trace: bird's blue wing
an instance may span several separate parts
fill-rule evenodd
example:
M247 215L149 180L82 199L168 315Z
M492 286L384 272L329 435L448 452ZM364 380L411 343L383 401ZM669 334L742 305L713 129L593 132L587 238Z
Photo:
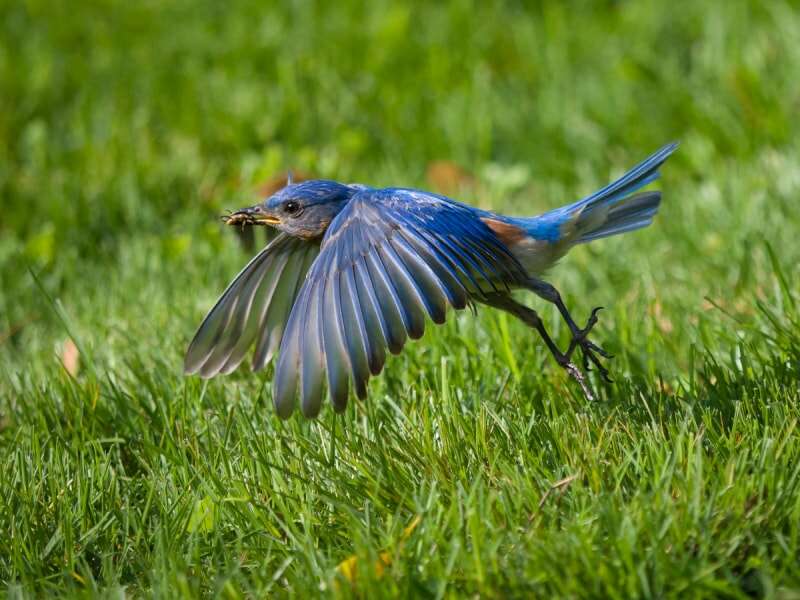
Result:
M231 283L201 324L187 351L183 368L186 374L198 374L206 378L231 372L242 362L247 352L254 343L256 347L252 362L253 370L263 369L278 348L289 314L306 273L319 251L319 244L280 233L272 242L247 264Z
M365 397L368 378L380 372L386 360L386 349L398 354L408 338L416 339L423 335L426 316L436 323L443 323L448 305L458 310L492 292L512 285L525 274L512 255L481 220L477 211L443 198L410 190L365 190L355 195L331 224L322 243L320 254L312 265L290 315L276 365L273 393L277 413L283 418L290 416L299 393L303 413L310 418L318 414L326 385L335 410L340 411L346 406L350 381L359 397Z

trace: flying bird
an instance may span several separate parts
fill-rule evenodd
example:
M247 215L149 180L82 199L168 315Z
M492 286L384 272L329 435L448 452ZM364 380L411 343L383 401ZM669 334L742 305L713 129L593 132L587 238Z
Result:
M289 418L299 397L302 413L311 419L319 414L326 390L335 411L345 410L351 385L359 399L366 398L368 378L381 372L388 352L399 354L407 340L421 338L427 318L438 324L444 323L448 307L459 310L481 304L509 312L537 331L559 365L568 371L591 399L584 375L572 360L576 349L582 353L584 371L593 365L606 380L609 372L599 359L611 357L588 338L601 308L594 308L583 328L576 323L557 290L540 276L575 245L646 227L651 223L661 201L660 191L638 191L659 177L659 168L678 146L669 143L617 180L584 199L534 217L511 217L476 208L441 195L407 188L376 188L319 179L289 184L260 203L226 216L229 225L270 225L280 230L277 236L236 276L201 324L188 349L184 366L185 373L208 378L236 370L253 345L252 370L262 369L277 355L273 383L273 400L278 416ZM567 349L562 352L551 338L537 312L511 297L514 289L528 289L555 305L572 333Z

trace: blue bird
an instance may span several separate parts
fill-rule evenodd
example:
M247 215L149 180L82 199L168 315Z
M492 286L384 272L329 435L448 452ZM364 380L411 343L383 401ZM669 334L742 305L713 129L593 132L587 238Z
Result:
M678 146L670 143L616 181L584 199L533 218L516 218L478 209L443 196L414 189L396 188L375 189L361 185L315 180L289 185L260 204L237 211L226 219L229 224L274 225L280 232L235 278L201 324L185 356L185 372L207 378L235 370L253 345L252 370L263 369L277 353L273 384L273 402L279 417L289 418L299 395L302 414L313 419L320 411L326 387L335 411L345 410L351 383L358 398L366 398L369 377L381 373L388 351L397 355L408 340L422 337L427 316L436 324L444 323L448 307L458 310L480 303L512 314L537 331L559 365L569 372L591 398L584 376L571 360L576 349L581 349L585 371L593 364L606 380L609 374L598 358L611 356L588 339L600 308L593 309L585 327L578 327L556 289L539 277L575 245L649 226L660 205L661 195L658 191L635 192L658 178L660 167ZM529 289L556 306L571 332L571 342L564 353L554 344L537 312L512 298L512 289Z

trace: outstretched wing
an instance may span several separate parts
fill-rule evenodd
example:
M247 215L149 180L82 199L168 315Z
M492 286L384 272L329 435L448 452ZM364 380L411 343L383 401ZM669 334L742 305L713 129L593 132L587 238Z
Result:
M365 190L354 196L331 224L290 315L278 357L273 388L274 401L278 414L285 419L293 412L296 394L300 394L302 413L311 418L320 411L326 372L328 393L336 411L346 407L350 378L359 397L364 398L369 377L380 372L386 360L386 349L398 354L408 338L416 339L423 335L426 314L436 323L444 323L447 306L460 309L492 292L507 289L525 276L521 266L485 224L475 210L442 197L411 190Z
M231 283L201 324L187 351L184 366L185 374L198 374L206 379L221 373L229 373L239 366L251 346L256 343L252 364L253 370L263 369L278 349L289 314L307 271L319 252L319 244L307 241L284 234L280 234L246 265Z

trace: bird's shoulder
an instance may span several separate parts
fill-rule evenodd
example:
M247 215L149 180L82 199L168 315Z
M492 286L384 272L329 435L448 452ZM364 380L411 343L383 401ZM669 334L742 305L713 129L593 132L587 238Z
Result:
M392 230L410 227L423 228L429 231L444 234L449 233L456 229L472 228L473 224L488 213L444 196L412 188L370 188L364 187L352 196L348 203L330 224L322 244L323 248L332 244L346 232L358 229L360 238L372 239L389 234Z
M335 248L337 254L358 254L373 246L380 246L399 231L404 235L420 235L429 239L446 240L458 239L458 244L464 242L498 250L503 261L508 251L502 248L502 243L516 241L525 236L525 232L515 225L502 221L500 215L476 208L441 195L416 189L391 187L378 189L365 188L356 193L331 223L322 242L322 251Z
M359 214L380 213L384 215L391 214L399 218L405 213L421 216L439 216L453 218L479 218L488 214L486 211L476 208L448 197L431 192L413 188L394 187L380 188L374 188L362 187L350 200L344 211L354 216Z

